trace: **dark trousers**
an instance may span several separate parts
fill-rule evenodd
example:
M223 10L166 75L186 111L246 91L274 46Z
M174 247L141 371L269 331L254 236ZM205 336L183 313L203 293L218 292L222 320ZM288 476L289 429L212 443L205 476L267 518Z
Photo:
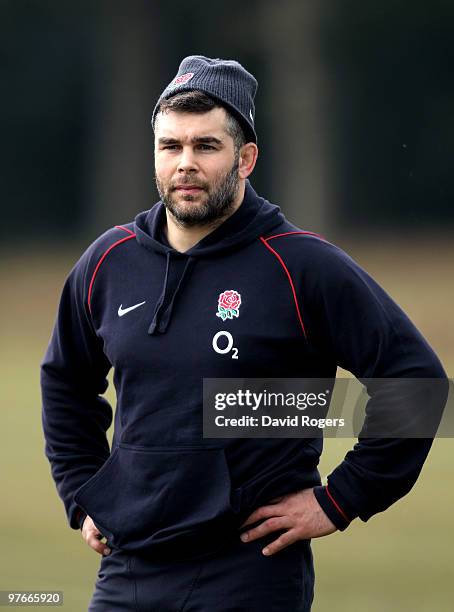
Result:
M265 557L261 552L266 544L276 539L281 532L276 532L253 542L243 543L238 538L224 545L213 554L192 561L162 561L150 555L129 554L124 551L114 549L109 556L102 558L94 593L89 608L89 612L255 612L307 612L311 609L314 587L314 572L310 541L302 540L269 557Z

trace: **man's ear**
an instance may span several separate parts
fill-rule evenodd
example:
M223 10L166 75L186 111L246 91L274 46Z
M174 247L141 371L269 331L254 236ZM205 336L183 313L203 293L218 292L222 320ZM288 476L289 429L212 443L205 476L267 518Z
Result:
M249 142L241 147L240 151L239 160L239 178L245 179L251 174L255 166L257 160L258 154L258 148L256 144L252 142Z

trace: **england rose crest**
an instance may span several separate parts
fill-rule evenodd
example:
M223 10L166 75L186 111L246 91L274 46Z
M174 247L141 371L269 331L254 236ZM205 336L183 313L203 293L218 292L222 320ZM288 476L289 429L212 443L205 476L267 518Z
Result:
M218 302L218 310L216 316L221 318L224 322L227 319L232 319L235 317L239 317L239 308L241 304L241 295L237 291L233 290L227 290L219 295Z

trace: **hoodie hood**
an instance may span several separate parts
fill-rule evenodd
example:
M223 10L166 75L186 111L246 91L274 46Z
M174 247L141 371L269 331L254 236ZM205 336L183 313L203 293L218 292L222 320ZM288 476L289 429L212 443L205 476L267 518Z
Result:
M227 220L183 254L169 246L163 235L163 229L166 219L165 207L161 200L148 211L139 213L135 219L134 228L139 244L151 250L165 254L171 252L176 256L184 256L193 258L206 257L225 253L245 245L249 243L283 223L285 219L279 207L258 196L248 181L246 181L245 195L242 204Z
M170 246L165 238L163 230L166 219L165 208L161 200L148 211L142 212L135 218L134 229L138 243L146 248L166 257L166 264L162 282L162 287L148 332L150 334L165 333L170 323L174 305L179 293L188 279L194 266L199 258L218 256L239 248L257 239L262 235L281 225L285 220L279 208L258 196L247 180L243 202L237 210L223 223L186 252L180 253Z

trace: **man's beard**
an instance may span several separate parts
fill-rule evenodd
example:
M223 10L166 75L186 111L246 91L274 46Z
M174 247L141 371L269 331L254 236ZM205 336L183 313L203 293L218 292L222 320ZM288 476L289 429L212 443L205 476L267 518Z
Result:
M206 182L198 181L189 175L171 182L166 186L156 177L156 185L162 201L167 210L172 214L177 223L185 227L191 227L199 225L210 225L227 216L232 209L237 195L239 186L238 172L239 164L237 158L232 168L225 174L218 176L211 186ZM194 185L204 190L208 197L203 201L198 202L195 206L187 205L178 202L173 196L177 184L181 185L185 184ZM196 201L201 196L188 194L181 197L186 202Z

